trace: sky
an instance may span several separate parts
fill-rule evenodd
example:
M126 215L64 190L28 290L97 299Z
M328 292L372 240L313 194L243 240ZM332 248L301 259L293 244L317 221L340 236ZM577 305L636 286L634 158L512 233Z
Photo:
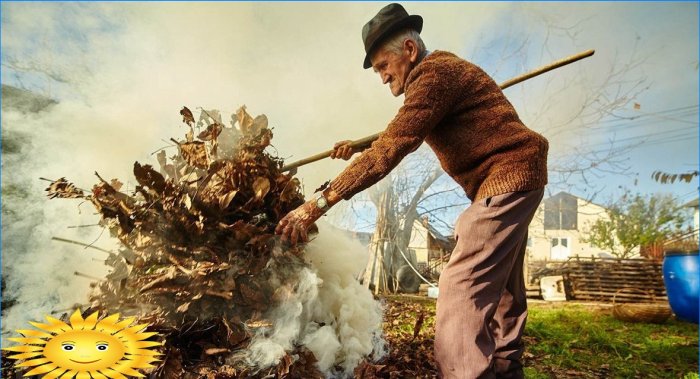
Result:
M18 86L58 100L60 104L48 114L29 120L3 115L3 128L17 128L34 133L33 146L41 153L23 167L3 167L3 175L53 178L67 176L85 188L94 182L93 172L129 180L133 160L156 162L151 152L164 146L170 137L180 138L185 132L178 114L180 107L218 109L226 116L245 104L252 115L266 113L274 130L273 151L291 161L329 149L337 140L356 139L381 131L400 107L402 98L394 98L375 73L361 68L364 52L359 30L385 3L365 2L337 3L185 3L76 3L2 2L2 83ZM430 50L449 50L481 66L499 82L557 59L594 48L595 56L504 91L526 124L550 140L550 195L563 190L602 203L620 196L624 189L646 194L660 191L674 193L684 202L697 196L698 182L662 186L649 178L656 169L678 174L698 168L698 4L665 2L596 2L568 3L452 2L442 3L404 2L409 13L424 17L423 38ZM347 162L325 160L299 169L307 194L342 171ZM437 184L435 188L455 186L447 179Z

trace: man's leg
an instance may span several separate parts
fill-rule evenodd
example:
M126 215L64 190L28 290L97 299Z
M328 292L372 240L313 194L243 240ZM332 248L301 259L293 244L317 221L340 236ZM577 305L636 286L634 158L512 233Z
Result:
M524 346L521 339L527 316L526 292L523 274L523 263L527 241L527 234L526 234L517 253L517 258L505 287L495 315L491 325L495 344L493 368L497 378L508 379L519 379L524 377L522 366L520 360L524 351Z
M459 218L456 227L457 245L440 277L435 340L435 355L440 375L444 378L485 378L494 377L492 365L495 343L490 326L499 304L500 299L516 260L530 221L542 197L543 190L537 190L499 195L473 203Z

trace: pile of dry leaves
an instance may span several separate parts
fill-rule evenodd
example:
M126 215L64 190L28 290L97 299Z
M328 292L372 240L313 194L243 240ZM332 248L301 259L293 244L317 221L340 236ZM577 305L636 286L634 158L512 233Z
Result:
M410 378L433 379L438 377L433 353L434 339L435 304L433 300L424 298L394 296L386 299L383 326L384 336L390 348L389 354L377 362L373 363L366 361L356 368L354 378L359 379L393 379Z
M90 312L98 310L137 316L140 323L149 323L164 341L162 363L153 373L154 378L236 378L259 377L314 378L323 377L316 367L314 355L301 347L287 354L277 366L263 370L249 365L242 353L256 329L270 326L270 321L264 319L264 313L286 297L295 284L288 268L307 264L302 260L303 246L276 248L280 243L273 231L279 219L304 202L299 181L291 175L280 172L283 162L264 151L273 136L265 115L252 118L242 106L234 116L237 127L225 127L218 117L207 117L209 125L196 124L190 109L182 108L181 115L189 130L184 140L173 140L179 152L169 158L163 149L158 155L159 168L135 162L133 171L137 184L133 191L124 192L122 183L115 179L108 181L96 174L99 181L88 194L61 177L47 188L49 198L82 198L90 201L102 216L101 222L123 246L107 260L113 271L93 287Z

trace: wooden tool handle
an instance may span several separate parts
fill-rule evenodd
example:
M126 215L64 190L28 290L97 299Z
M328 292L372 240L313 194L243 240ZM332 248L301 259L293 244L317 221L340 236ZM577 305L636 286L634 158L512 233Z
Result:
M511 86L519 83L552 70L591 56L594 54L595 50L588 50L578 54L556 61L544 66L501 83L499 86L502 90ZM281 171L285 172L316 161L329 157L334 150L329 150L318 154L293 162L282 167ZM351 142L350 146L354 148L367 147L378 138L381 133L377 133Z

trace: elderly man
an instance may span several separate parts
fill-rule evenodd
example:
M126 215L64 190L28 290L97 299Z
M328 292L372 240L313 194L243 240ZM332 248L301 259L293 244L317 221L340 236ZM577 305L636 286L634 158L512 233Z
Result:
M521 339L527 313L522 267L527 238L527 228L542 197L547 178L546 160L548 143L546 139L524 126L514 109L495 82L477 66L448 52L440 51L428 52L419 36L423 21L420 16L408 14L400 4L389 4L364 26L362 33L366 53L364 68L372 67L395 96L405 94L404 104L379 138L365 150L320 194L283 218L275 231L293 244L307 240L307 228L336 203L348 199L382 179L408 154L414 151L425 141L435 153L444 169L464 190L473 203L457 219L455 227L456 246L440 277L435 340L435 355L441 378L519 378L523 376L520 360L523 350ZM348 159L355 152L346 142L336 144L333 156Z

